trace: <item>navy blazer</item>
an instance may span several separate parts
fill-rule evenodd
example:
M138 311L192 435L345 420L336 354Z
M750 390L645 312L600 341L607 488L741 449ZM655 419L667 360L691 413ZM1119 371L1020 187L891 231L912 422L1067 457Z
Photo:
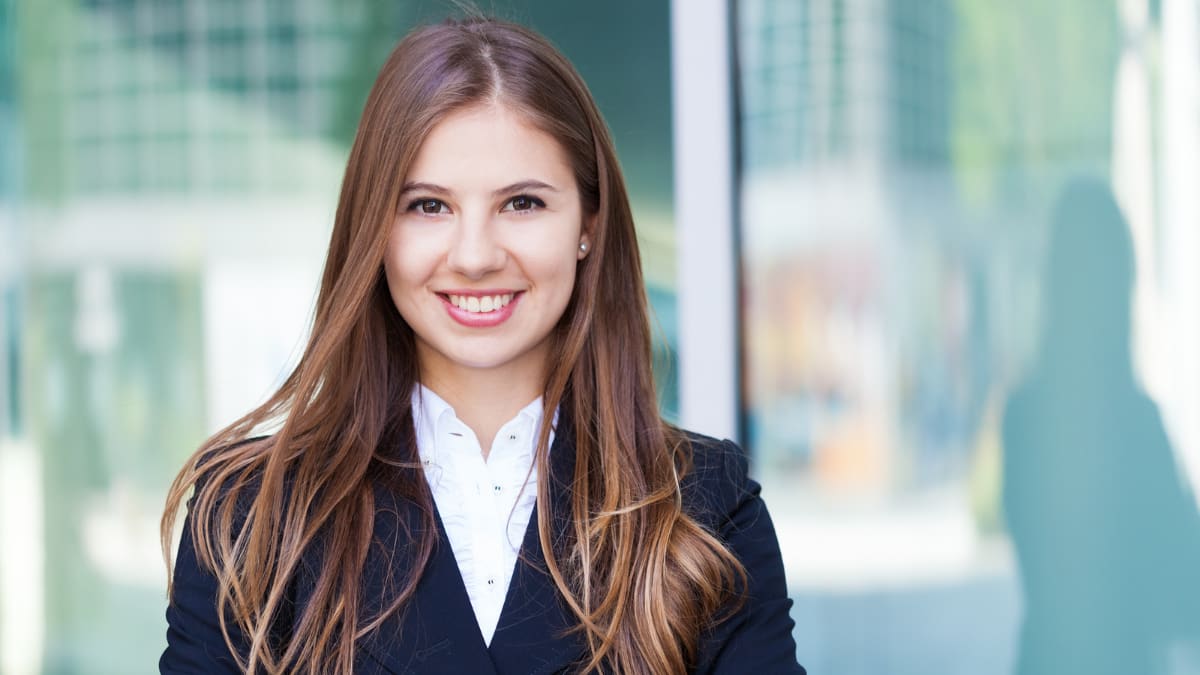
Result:
M407 606L362 640L355 659L355 673L525 675L578 672L587 651L580 632L566 632L577 624L545 570L535 511L530 521L491 645L485 644L439 516L437 520L439 543ZM745 453L734 443L693 435L694 470L685 476L682 490L685 509L724 541L745 566L749 579L746 598L738 613L701 635L697 673L728 674L805 673L797 663L782 560L774 528L755 482L748 479ZM222 636L215 607L216 578L198 565L188 523L184 526L174 573L174 596L166 612L168 645L158 664L162 673L239 673ZM417 507L377 488L376 541L367 559L363 598L380 603L387 597L388 565L404 558L401 517L420 524ZM575 465L574 434L560 422L550 454L551 475L549 500L558 514L570 514L570 481ZM288 607L303 607L305 594L303 582L295 583ZM569 526L568 516L556 517L553 526L557 531ZM243 636L234 635L235 646L244 654L248 651ZM300 613L284 616L285 625Z

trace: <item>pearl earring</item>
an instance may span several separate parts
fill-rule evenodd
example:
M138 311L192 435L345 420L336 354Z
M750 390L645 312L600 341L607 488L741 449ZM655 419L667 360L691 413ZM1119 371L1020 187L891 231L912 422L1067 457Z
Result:
M585 252L589 249L587 243L581 242L579 248L581 252Z

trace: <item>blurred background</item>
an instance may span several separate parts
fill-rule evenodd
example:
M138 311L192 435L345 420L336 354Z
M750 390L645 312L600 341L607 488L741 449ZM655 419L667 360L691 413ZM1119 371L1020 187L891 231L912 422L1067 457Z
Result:
M660 383L665 411L683 425L736 438L746 446L777 526L793 597L799 660L813 673L922 675L1200 673L1200 523L1195 490L1200 463L1200 0L615 0L603 3L497 0L484 8L539 29L563 50L586 78L614 133L637 219L648 286L659 329ZM368 88L391 46L412 26L447 14L448 2L384 0L0 0L0 673L153 673L164 643L165 576L156 534L167 486L182 462L209 434L251 408L279 383L303 344L348 147ZM725 38L707 47L728 70L710 82L730 114L713 141L731 148L727 162L689 167L725 180L730 209L690 196L677 129L705 111L680 101L680 83L703 66L677 47L710 18ZM679 309L714 288L730 298L735 340L711 358L733 364L737 386L711 394L736 422L727 430L687 412L688 349L696 324ZM728 233L730 273L681 283L691 233L716 226Z

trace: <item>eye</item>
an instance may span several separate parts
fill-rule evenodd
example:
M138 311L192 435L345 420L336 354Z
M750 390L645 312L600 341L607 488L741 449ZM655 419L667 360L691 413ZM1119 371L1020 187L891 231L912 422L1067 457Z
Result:
M450 212L447 206L442 200L427 198L421 198L413 201L408 205L406 211L411 212L417 212L424 215L439 215Z
M531 211L537 208L545 208L545 203L541 199L528 195L519 195L509 199L502 211L525 212Z

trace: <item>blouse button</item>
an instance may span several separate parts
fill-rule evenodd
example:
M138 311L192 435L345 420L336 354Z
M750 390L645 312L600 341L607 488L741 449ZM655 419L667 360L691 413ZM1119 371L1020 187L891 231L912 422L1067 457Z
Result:
M494 485L493 487L495 492L499 494L502 490L502 487L499 485Z
M495 579L493 578L489 578L486 583L490 586L494 585L495 581Z

